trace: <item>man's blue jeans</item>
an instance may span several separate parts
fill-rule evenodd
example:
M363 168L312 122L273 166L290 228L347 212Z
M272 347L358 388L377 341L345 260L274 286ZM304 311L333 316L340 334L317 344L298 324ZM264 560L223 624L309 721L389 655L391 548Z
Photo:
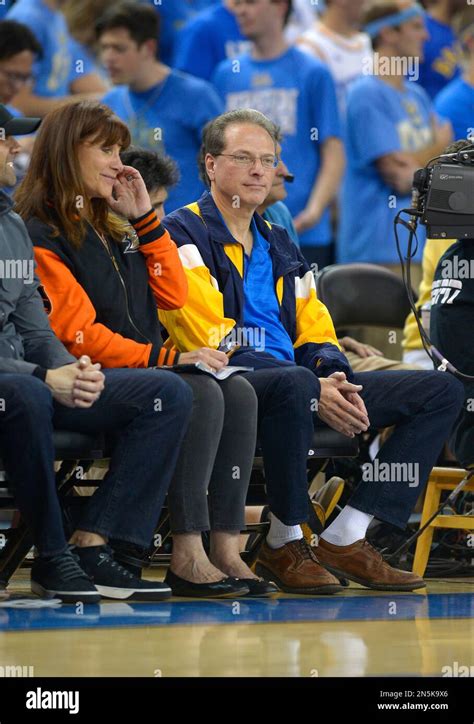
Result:
M404 528L463 404L463 385L448 373L415 371L362 372L355 375L354 383L363 385L362 397L367 408L372 427L378 429L395 425L394 431L377 454L378 468L374 468L376 480L363 480L349 501L350 505L383 521ZM297 366L260 370L244 375L256 390L259 403L259 436L263 454L268 497L270 509L284 524L293 525L306 521L308 513L308 501L306 468L307 452L311 446L314 432L324 424L314 411L314 401L319 398L319 382L310 370ZM417 476L417 485L402 474L400 478L397 474L407 468L399 467L399 463L414 464ZM387 469L390 477L385 479ZM389 465L380 467L383 462Z
M192 405L192 390L179 376L170 372L151 369L104 370L107 382L100 398L89 410L68 408L55 402L48 387L39 379L26 375L4 374L0 375L0 398L4 400L0 414L0 449L8 477L14 487L20 511L32 527L34 540L40 555L49 556L62 552L66 547L61 514L56 492L54 470L53 427L90 434L101 432L113 433L115 442L109 470L102 483L90 499L78 528L145 547L149 545L173 474L182 441L189 422Z

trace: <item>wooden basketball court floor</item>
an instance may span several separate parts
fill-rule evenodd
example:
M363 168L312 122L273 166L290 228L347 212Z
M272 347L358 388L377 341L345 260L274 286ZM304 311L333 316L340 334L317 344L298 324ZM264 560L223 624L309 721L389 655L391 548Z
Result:
M373 592L354 585L335 596L306 597L283 594L274 599L199 600L177 599L155 604L117 602L113 601L79 607L64 605L54 609L0 608L0 666L32 666L34 677L70 676L87 677L270 677L443 676L446 667L472 667L469 672L474 675L474 578L430 580L426 591L409 594ZM29 593L28 570L21 570L13 580L9 590L15 593ZM159 572L151 570L146 577L161 577Z

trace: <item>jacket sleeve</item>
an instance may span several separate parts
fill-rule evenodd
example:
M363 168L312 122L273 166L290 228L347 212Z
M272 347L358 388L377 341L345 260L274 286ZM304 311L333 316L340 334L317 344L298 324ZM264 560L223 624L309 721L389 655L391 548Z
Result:
M22 291L13 310L10 315L10 319L23 342L25 361L5 360L4 369L17 365L24 368L24 372L31 372L38 366L48 369L54 369L77 361L66 349L51 328L39 291L39 280L35 274L30 283L24 282ZM23 223L18 220L21 236L18 240L18 246L23 245L22 253L29 264L34 265L34 257L32 244Z
M138 236L140 244L140 251L145 258L148 272L149 281L158 307L165 310L171 310L183 307L186 302L188 290L188 282L175 244L167 230L162 226L155 211L152 209L143 217L130 221Z
M341 351L331 317L325 305L317 298L314 277L307 263L298 250L298 255L304 266L296 272L295 285L296 320L295 359L298 365L304 366L314 371L318 377L327 377L338 370L344 372L349 380L353 380L353 373L347 358Z
M35 276L34 283L29 287L25 286L24 291L14 312L11 317L16 329L22 335L26 360L47 369L53 369L76 362L76 358L71 355L52 330L40 295L38 291L39 282Z
M174 345L181 353L203 347L218 348L222 339L235 327L235 321L225 317L223 296L204 261L198 248L188 233L176 218L167 217L166 226L178 247L179 255L188 280L188 298L185 306L179 309L167 311L159 309L159 318L171 337L165 346Z
M39 276L51 305L50 320L52 328L72 355L79 357L83 354L89 355L94 363L99 362L105 367L146 367L160 364L168 351L151 344L145 344L126 338L110 329L96 320L96 313L90 298L63 261L53 251L40 247L34 247Z

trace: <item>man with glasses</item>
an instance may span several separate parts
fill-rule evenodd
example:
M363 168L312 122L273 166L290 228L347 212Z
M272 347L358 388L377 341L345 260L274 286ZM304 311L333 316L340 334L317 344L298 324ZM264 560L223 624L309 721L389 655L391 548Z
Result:
M423 580L409 572L392 569L366 541L366 530L374 517L403 529L462 405L462 387L456 379L438 372L388 371L354 374L337 341L330 314L316 296L314 278L301 253L283 228L265 221L255 212L269 193L276 173L278 132L275 126L259 111L244 109L222 114L204 128L200 159L201 174L211 189L196 202L169 215L162 222L178 246L189 284L188 302L181 310L159 313L173 344L183 352L203 346L218 348L240 343L232 356L232 364L252 366L255 371L244 373L257 392L259 403L259 437L262 448L271 526L256 563L256 573L278 583L283 590L297 593L334 592L334 580L323 578L321 564L333 573L377 590L413 590L425 586ZM350 437L369 428L396 427L344 509L322 534L317 549L304 546L300 524L306 520L308 506L306 468L307 453L314 434L324 424Z
M11 112L16 116L20 113L10 106L18 92L28 83L32 80L32 70L34 61L42 56L42 48L28 27L18 22L5 20L0 22L0 103L8 105Z
M308 262L320 269L333 262L333 251L330 206L337 194L344 169L344 154L334 80L324 63L288 43L285 31L293 6L292 0L234 0L233 7L241 32L253 43L251 50L235 59L223 61L214 72L212 80L228 111L240 108L255 108L266 115L279 126L283 135L282 148L285 159L292 164L296 179L288 191L287 205L293 216L304 256Z
M61 9L64 0L16 0L8 12L6 18L26 25L34 35L43 52L33 67L33 83L23 85L18 91L15 105L23 114L42 117L59 105L72 98L77 99L81 96L93 97L106 91L107 85L101 78L93 61L85 51L70 34L66 20Z

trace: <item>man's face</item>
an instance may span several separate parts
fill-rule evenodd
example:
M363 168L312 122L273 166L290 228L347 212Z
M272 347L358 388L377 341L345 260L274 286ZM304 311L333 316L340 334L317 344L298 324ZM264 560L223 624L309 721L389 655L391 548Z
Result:
M336 0L335 4L337 4L344 12L347 22L355 28L360 27L362 16L364 9L367 5L367 0Z
M160 187L149 192L149 194L152 206L156 211L159 219L163 219L166 213L165 210L164 205L168 197L168 193L165 187Z
M283 201L287 196L287 191L285 185L285 178L289 173L288 168L281 157L281 146L278 145L277 149L277 153L279 161L277 168L275 170L275 175L273 183L264 205L269 206L279 201Z
M428 39L429 35L426 29L423 16L417 16L403 23L400 27L398 35L397 50L398 57L409 57L418 58L421 62L423 59L423 50L424 42Z
M32 80L32 68L35 57L33 53L27 49L7 59L0 60L0 103L8 105L24 86L24 85Z
M270 191L275 177L275 168L265 168L261 160L275 158L275 146L273 140L266 130L257 125L245 123L228 126L225 132L225 144L222 153L227 155L212 156L207 153L206 160L206 166L211 183L211 187L220 197L224 197L233 208L245 208L253 211L264 202ZM246 166L239 165L238 160L229 156L245 157L254 161Z
M17 155L20 150L20 144L12 136L7 136L5 140L0 140L0 187L6 186L13 187L17 180L15 171L13 165L15 156Z
M154 56L150 43L144 43L139 47L130 34L124 27L105 31L101 36L99 40L100 57L114 85L131 85L141 73L144 63Z
M233 0L233 5L232 9L236 17L242 34L251 40L255 40L267 33L269 27L275 27L275 24L280 23L283 27L283 21L284 13L287 9L287 4L282 0Z

